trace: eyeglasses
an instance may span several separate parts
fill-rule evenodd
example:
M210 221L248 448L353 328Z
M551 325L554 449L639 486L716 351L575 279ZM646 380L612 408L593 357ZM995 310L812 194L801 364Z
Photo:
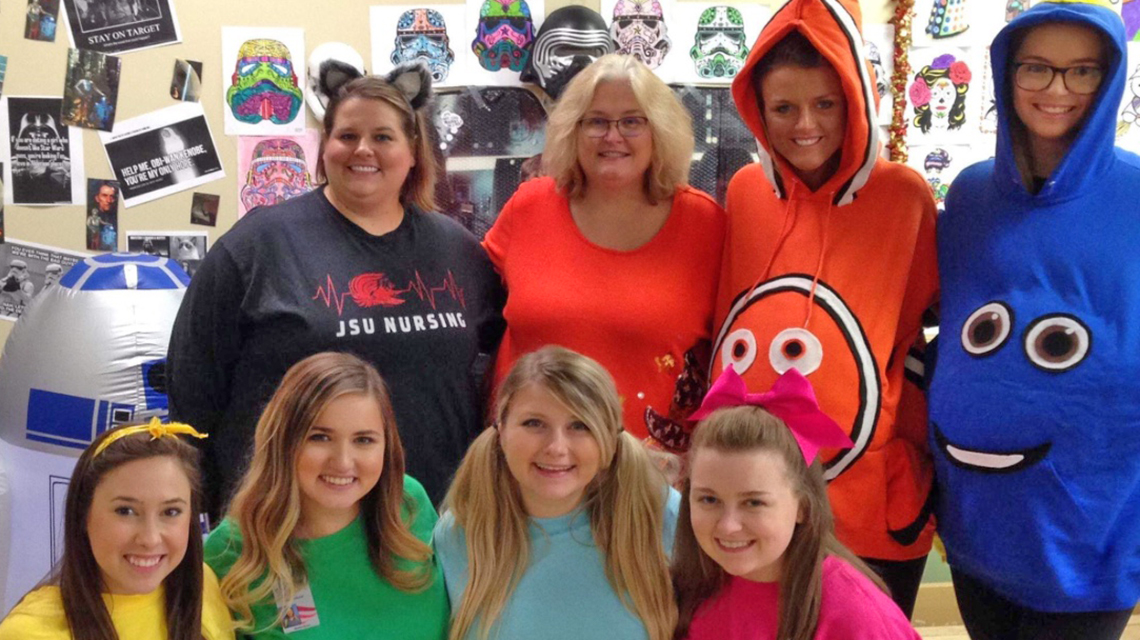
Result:
M598 117L590 117L579 120L579 125L587 137L594 138L600 138L605 137L610 129L611 124L616 124L618 132L622 137L629 138L640 136L645 132L649 122L648 118L641 116L627 116L617 119L610 119Z
M1085 95L1094 93L1099 87L1103 79L1104 71L1101 67L1089 65L1081 65L1063 68L1035 62L1020 62L1014 64L1015 72L1015 82L1018 87L1027 91L1043 91L1051 85L1057 73L1061 74L1065 88L1072 93Z

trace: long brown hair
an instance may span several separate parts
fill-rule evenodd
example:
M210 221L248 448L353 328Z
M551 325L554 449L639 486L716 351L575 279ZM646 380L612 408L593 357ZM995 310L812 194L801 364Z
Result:
M705 448L727 453L769 451L783 459L794 493L799 499L803 521L797 524L783 558L783 569L780 577L779 620L777 638L784 640L811 640L817 628L822 597L822 564L825 556L837 556L855 567L886 592L886 587L872 571L837 540L821 464L818 460L808 466L790 430L781 420L759 407L743 406L718 410L699 423L695 430L689 454L691 459ZM674 588L678 599L679 621L673 638L680 639L687 635L697 608L726 584L729 578L725 571L702 550L695 537L690 517L690 482L687 478L684 487L675 543L672 570Z
M307 573L293 536L300 517L300 495L295 476L295 464L301 447L317 417L334 400L348 394L362 394L375 400L382 415L385 447L383 469L375 487L361 499L360 510L372 565L378 575L403 591L412 592L426 588L432 580L430 547L412 534L407 524L415 518L415 504L404 492L404 454L387 388L374 367L352 354L327 352L309 356L289 369L260 418L256 428L252 463L234 498L228 514L239 527L243 542L239 557L221 583L222 592L240 628L253 629L252 606L271 599L275 593L283 594L284 601L291 601L298 589L306 583ZM411 568L401 568L401 559L411 564Z
M677 616L662 541L667 484L641 443L622 430L620 401L611 375L596 361L561 347L549 346L520 357L498 389L496 413L499 424L506 420L513 396L524 387L537 383L550 392L585 424L598 443L603 467L584 495L584 508L589 515L594 541L602 555L610 585L629 610L641 618L651 640L669 640ZM453 603L454 613L449 639L462 639L478 624L477 637L486 638L528 566L530 549L526 515L517 483L506 464L496 427L489 427L469 448L444 501L444 510L450 510L465 533L469 576L461 602Z
M81 455L69 482L64 515L64 547L61 559L45 583L58 585L68 626L73 640L120 640L102 598L105 587L100 569L92 552L87 530L88 518L95 490L107 474L127 463L155 457L169 457L177 461L185 473L191 488L187 547L182 562L162 581L165 588L165 612L168 640L202 640L203 547L198 525L202 501L197 449L179 438L169 436L154 438L146 432L119 437L98 454L93 454L103 442L119 429L103 432Z

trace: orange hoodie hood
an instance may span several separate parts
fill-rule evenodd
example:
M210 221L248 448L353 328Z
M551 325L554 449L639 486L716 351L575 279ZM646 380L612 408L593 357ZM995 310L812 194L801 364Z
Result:
M876 119L878 97L871 69L867 62L861 31L861 15L856 0L792 0L777 11L760 33L743 68L737 75L732 86L733 97L742 118L756 136L760 145L760 163L780 198L786 198L791 186L790 181L800 182L786 161L773 150L767 136L757 96L752 85L752 70L774 45L793 31L800 31L836 70L840 76L847 103L847 127L838 170L818 191L833 194L832 203L839 206L850 203L869 178L876 161L879 147ZM811 190L801 183L794 190L806 193Z

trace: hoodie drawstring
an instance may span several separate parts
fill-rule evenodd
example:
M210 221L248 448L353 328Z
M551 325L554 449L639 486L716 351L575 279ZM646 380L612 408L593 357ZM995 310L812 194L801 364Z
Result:
M814 307L814 300L827 248L831 214L834 207L834 197L829 197L828 202L828 206L822 222L822 232L821 245L818 260L813 275L812 283L807 302L807 306L806 315L803 327L807 331Z

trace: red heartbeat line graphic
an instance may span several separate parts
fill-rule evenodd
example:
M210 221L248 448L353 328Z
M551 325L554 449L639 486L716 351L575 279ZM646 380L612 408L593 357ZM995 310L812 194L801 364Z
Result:
M329 307L336 307L338 315L342 315L346 299L350 298L361 307L385 306L386 307L397 306L406 302L400 295L410 292L415 293L423 301L428 302L433 310L437 309L436 294L446 293L466 310L464 290L459 285L451 271L447 269L446 276L439 286L431 286L424 281L417 269L414 280L410 280L405 288L396 289L383 273L367 273L358 275L350 281L348 290L341 293L330 275L326 275L326 285L319 285L312 300L321 300Z

